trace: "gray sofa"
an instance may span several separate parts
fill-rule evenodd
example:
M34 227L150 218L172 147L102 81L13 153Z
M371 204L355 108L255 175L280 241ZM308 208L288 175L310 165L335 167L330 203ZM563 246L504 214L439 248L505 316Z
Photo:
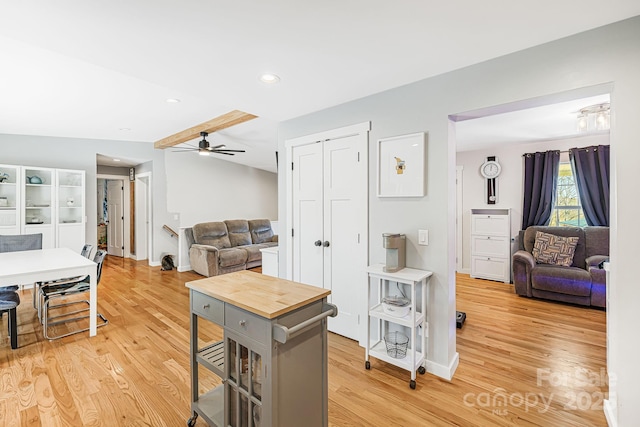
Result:
M513 256L512 264L514 288L516 293L521 296L541 298L589 306L606 307L606 283L604 270L598 266L609 257L609 227L563 227L533 226L527 228L521 235L521 243L522 249L517 251ZM536 263L532 253L537 231L564 237L578 237L578 241L571 266L562 266Z
M271 222L267 219L261 219L249 220L240 219L215 222L208 222L196 224L190 229L185 230L190 245L189 256L191 268L198 273L208 277L256 267L262 265L262 256L261 249L278 245L278 240L271 227Z

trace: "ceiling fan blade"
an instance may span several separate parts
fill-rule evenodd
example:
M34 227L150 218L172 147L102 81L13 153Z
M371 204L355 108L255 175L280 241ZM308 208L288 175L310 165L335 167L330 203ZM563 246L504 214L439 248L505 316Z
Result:
M219 154L234 156L235 155L234 153L230 153L218 151L215 151L212 153Z
M246 151L244 150L236 150L228 149L224 149L222 150L212 150L210 151L219 153L230 152L234 152L243 153Z
M217 145L209 148L211 150L216 150L224 148L226 146L223 144L219 144L221 145Z

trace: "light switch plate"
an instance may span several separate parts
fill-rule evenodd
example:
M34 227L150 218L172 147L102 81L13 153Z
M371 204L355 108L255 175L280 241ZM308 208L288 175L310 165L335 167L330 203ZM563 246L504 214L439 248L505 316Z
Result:
M428 230L418 230L418 244L420 245L424 245L424 246L428 245Z

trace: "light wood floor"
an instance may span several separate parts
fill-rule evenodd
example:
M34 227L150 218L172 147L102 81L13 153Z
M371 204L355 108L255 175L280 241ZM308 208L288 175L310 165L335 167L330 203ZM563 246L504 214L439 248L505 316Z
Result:
M517 297L508 284L474 279L459 274L457 282L457 309L467 313L466 325L457 332L457 350L460 355L460 364L453 380L449 382L429 374L418 375L416 390L410 390L408 372L372 358L372 370L364 370L364 350L352 341L333 334L329 338L329 417L331 426L535 426L605 426L601 400L607 391L605 380L605 315L603 311ZM98 336L90 339L86 333L51 342L45 341L31 305L31 290L24 291L19 309L19 349L11 351L6 332L6 315L0 328L0 426L183 426L190 415L189 366L189 302L184 282L202 277L192 273L163 272L139 262L108 257L99 289L99 309L111 323L98 331ZM203 342L221 338L221 330L213 324L200 330ZM218 379L201 369L203 391L218 384ZM200 418L197 425L206 426Z

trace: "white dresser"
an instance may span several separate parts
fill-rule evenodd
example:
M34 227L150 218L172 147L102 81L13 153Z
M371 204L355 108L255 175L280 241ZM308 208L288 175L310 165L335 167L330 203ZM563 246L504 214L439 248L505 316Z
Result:
M510 209L471 209L471 236L470 240L471 252L471 277L502 281L510 284L511 266Z

